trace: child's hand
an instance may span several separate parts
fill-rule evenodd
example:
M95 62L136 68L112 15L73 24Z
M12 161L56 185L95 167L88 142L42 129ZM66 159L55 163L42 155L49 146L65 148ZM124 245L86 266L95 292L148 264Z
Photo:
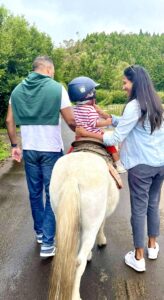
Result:
M110 115L101 109L98 105L95 104L93 105L98 114L105 119L109 118L110 116Z
M112 117L108 117L106 120L107 124L107 126L110 125L112 125Z
M97 112L98 113L100 114L104 112L103 111L98 105L95 104L93 105L95 109Z

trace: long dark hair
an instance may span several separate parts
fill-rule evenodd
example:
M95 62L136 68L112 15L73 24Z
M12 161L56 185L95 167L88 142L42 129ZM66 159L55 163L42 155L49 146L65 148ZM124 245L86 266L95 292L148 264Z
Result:
M124 71L124 76L133 83L131 93L127 102L129 102L133 100L133 99L137 99L139 102L141 110L141 116L140 120L142 124L144 128L144 122L148 115L148 117L151 128L151 134L156 128L160 128L161 125L163 120L163 110L161 101L155 90L151 79L147 71L142 67L138 65L134 65L127 67Z

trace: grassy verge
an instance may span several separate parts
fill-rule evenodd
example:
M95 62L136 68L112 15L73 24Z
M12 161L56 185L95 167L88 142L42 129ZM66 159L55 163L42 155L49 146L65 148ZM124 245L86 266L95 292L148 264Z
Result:
M124 106L124 104L114 104L112 105L113 104L109 105L105 108L109 114L112 114L120 116L122 113Z
M9 157L10 155L10 145L9 144L4 142L5 141L0 140L0 161L1 161ZM1 139L1 135L0 137Z
M2 161L9 157L10 155L10 143L7 137L7 130L5 129L0 129L0 161Z

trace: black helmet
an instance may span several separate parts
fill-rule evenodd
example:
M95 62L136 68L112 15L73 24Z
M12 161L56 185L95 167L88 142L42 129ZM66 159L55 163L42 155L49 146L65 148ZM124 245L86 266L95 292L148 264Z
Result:
M73 102L84 101L86 100L86 96L93 90L96 89L94 88L100 85L91 79L92 78L82 76L81 77L77 77L72 80L68 85L68 93L71 101Z

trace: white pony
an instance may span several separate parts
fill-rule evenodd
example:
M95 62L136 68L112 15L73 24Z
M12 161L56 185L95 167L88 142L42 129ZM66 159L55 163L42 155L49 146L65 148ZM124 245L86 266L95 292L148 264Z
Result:
M99 155L87 152L76 152L64 156L58 160L53 169L50 185L50 192L51 204L56 217L57 225L56 241L57 247L56 256L53 263L51 282L49 290L49 300L81 300L79 292L81 277L85 269L87 261L91 259L93 247L97 236L97 243L99 246L106 245L106 238L103 232L105 217L110 215L115 209L119 200L119 192L114 180L109 173L108 167L104 159L99 156Z

